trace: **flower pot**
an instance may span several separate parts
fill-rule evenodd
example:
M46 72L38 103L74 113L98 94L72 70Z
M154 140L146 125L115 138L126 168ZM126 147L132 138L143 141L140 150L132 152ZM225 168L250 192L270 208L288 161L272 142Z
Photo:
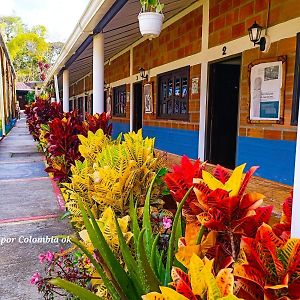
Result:
M145 13L140 13L138 17L140 31L142 35L151 38L149 39L159 36L160 33L162 29L162 27L164 16L163 14L154 12L143 12Z

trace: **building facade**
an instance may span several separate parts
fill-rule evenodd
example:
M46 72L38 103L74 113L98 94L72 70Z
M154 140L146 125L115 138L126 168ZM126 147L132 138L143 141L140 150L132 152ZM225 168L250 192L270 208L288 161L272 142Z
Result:
M16 92L15 88L16 82L16 75L11 61L5 44L0 33L0 118L1 122L0 131L0 138L6 135L14 125L16 120Z
M260 165L257 175L289 185L293 185L297 128L295 112L298 106L299 92L293 83L300 80L295 74L300 62L296 58L297 47L300 48L299 36L300 28L300 2L296 0L202 0L198 1L166 1L165 10L167 15L160 37L150 40L136 35L137 17L139 6L132 1L124 1L123 5L103 28L105 57L104 76L104 86L105 110L112 111L113 135L142 128L145 136L156 137L156 148L172 153L197 158L232 168L238 164L246 162L248 166ZM72 79L69 83L69 110L76 108L82 113L92 111L94 99L93 66L87 55L94 55L91 46L87 46L77 57L63 67L58 67L55 71L58 75L58 87L62 88L62 70L69 69ZM265 74L265 81L278 79L272 66L280 61L280 102L265 100L260 109L261 118L251 119L252 100L251 75L254 66L270 65L271 75ZM270 46L268 51L262 51L249 40L248 29L255 21L264 28L263 33L270 38ZM273 113L278 113L278 119L271 121ZM141 69L146 71L143 79ZM81 63L81 67L76 69L76 64ZM122 20L130 13L127 21ZM103 19L97 17L100 24Z

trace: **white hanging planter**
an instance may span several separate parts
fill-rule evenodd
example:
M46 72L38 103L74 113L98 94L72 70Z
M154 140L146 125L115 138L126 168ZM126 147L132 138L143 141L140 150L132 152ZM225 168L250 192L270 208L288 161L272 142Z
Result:
M138 15L139 25L140 31L142 35L151 39L159 36L161 32L164 18L164 16L162 13L152 12L142 12Z

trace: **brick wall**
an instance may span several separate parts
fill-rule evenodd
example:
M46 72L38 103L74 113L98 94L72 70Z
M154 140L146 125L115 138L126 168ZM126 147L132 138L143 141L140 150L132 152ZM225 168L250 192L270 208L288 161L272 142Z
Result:
M130 76L130 51L128 51L122 55L109 63L105 65L105 80L107 83L111 83L122 79Z
M189 121L185 121L164 119L157 119L157 77L152 77L150 81L152 82L153 86L153 93L154 105L153 114L144 114L143 119L143 124L146 126L152 126L170 128L178 129L195 130L199 130L199 115L200 103L199 99L200 95L199 92L196 94L192 94L192 78L198 78L199 80L198 87L198 91L200 91L200 81L201 65L190 66L190 71L189 94Z
M267 17L268 0L210 0L210 9L209 13L210 17L209 30L209 47L216 46L248 34L247 30L255 21L262 26L265 26ZM268 26L272 26L300 16L300 0L270 0L270 7L269 22Z
M192 55L201 51L202 18L202 7L199 7L163 30L158 38L154 39L151 41L147 40L136 46L133 50L133 73L135 74L139 73L139 69L142 67L146 70Z
M92 75L89 75L85 77L85 90L87 91L91 91L93 88L93 84Z
M294 72L295 60L296 38L294 37L285 39L272 43L269 52L265 54L258 50L258 48L248 50L243 53L243 60L241 79L240 115L240 121L239 136L243 136L279 140L296 140L296 126L290 126L291 117L292 101L293 92ZM248 65L255 60L265 58L274 58L283 55L287 55L287 67L285 87L285 99L284 120L284 124L250 124L246 121L249 115L249 106L250 98L248 72Z
M71 85L69 88L69 97L71 97L75 95L74 90L74 85Z

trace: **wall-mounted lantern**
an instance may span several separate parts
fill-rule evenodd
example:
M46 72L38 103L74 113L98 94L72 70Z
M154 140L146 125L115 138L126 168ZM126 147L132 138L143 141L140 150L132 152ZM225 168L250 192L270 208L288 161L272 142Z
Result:
M147 82L148 80L148 73L147 75L145 69L141 67L139 70L140 76L142 79L146 79Z
M254 47L255 45L259 45L259 47L261 51L265 51L266 47L266 39L265 37L261 37L261 32L262 34L263 27L257 24L256 21L255 21L253 25L249 28L248 27L249 38L250 36L250 41L254 43Z

